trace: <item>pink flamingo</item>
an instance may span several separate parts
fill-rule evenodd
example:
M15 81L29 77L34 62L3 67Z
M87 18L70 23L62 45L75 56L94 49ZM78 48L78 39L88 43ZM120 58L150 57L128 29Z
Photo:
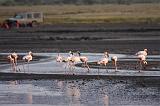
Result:
M27 52L29 53L22 58L26 63L27 61L28 67L28 72L29 70L29 63L33 58L33 54L30 50L30 52Z
M81 56L81 53L78 51L77 51L79 58L82 63L84 63L84 66L86 66L88 70L89 73L90 69L90 68L88 64L88 58L85 56Z
M99 61L96 63L100 65L100 66L103 65L106 67L106 71L108 72L107 67L107 63L108 65L109 59L108 61L109 56L108 52L104 52L104 58L103 58ZM99 72L99 67L98 69L98 74Z
M139 73L142 69L142 67L143 65L147 65L146 56L144 55L138 55L139 62L140 68Z
M145 49L143 51L139 51L135 54L136 56L141 55L147 56L147 51L149 50Z
M62 62L63 61L63 57L58 53L58 56L56 58L56 62Z
M17 66L16 68L17 64L17 62L18 56L15 52L7 56L7 57L9 60L11 64L11 66L13 70L13 71L17 71Z

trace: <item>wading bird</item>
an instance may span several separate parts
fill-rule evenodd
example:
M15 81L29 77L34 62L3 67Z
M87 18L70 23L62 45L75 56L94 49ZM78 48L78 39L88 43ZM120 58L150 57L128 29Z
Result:
M58 53L57 57L56 58L56 62L63 63L61 62L66 63L65 70L68 66L70 70L72 68L71 65L71 58L73 54L72 55L71 51L68 53L71 55L66 58L62 56ZM66 74L66 71L65 72Z
M15 63L15 65L17 65L17 61L18 57L17 53L13 52L15 53L10 54L13 56Z
M65 70L68 66L69 70L73 70L74 62L73 58L74 56L72 51L69 51L69 56L67 57L62 57L59 53L58 56L57 55L56 59L57 62L61 62L66 63ZM66 71L65 72L66 74Z
M12 55L8 55L7 58L10 62L11 66L11 69L14 71L16 71L16 67L14 59Z
M140 67L140 70L142 70L142 65L146 65L147 63L146 59L147 55L147 51L149 50L145 49L143 51L139 51L135 54L138 58L139 60L139 65L137 61L137 63ZM140 72L140 71L139 70L139 72Z
M63 61L63 57L58 53L58 56L56 58L56 62L62 62Z
M27 52L29 53L22 58L26 63L27 61L28 67L28 72L29 70L29 62L32 60L33 56L32 58L33 54L30 50L30 52ZM24 65L22 66L24 67ZM26 69L24 69L24 70L25 70Z
M146 56L144 55L138 55L139 63L140 68L139 73L142 69L143 65L147 65Z
M115 73L117 70L117 56L113 56L112 58L111 56L111 60L113 64L115 67Z
M144 55L146 58L147 54L147 51L149 50L145 49L143 51L139 51L135 54L136 56L140 55Z
M104 58L102 58L99 62L98 60L97 64L101 65L99 66L104 65L106 69L107 73L108 72L107 67L107 63L108 65L109 59L108 61L109 56L108 52L104 52ZM98 74L99 72L99 67L98 69Z
M7 58L9 59L11 66L13 71L17 71L17 62L18 56L15 52L9 55L8 56Z
M88 70L89 73L90 68L88 64L88 58L85 56L81 56L81 53L78 51L77 51L79 58L82 63L84 63L84 66L86 66Z
M66 63L67 61L67 65L66 68L68 66L71 71L73 68L74 63L73 58L74 56L72 51L69 51L69 55L65 60Z

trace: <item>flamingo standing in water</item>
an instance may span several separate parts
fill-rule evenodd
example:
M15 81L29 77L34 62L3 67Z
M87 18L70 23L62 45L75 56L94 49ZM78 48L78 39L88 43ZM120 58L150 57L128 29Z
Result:
M108 61L109 56L108 52L104 52L104 58L102 58L99 62L98 60L97 64L102 65L104 65L106 68L107 73L108 72L107 67L107 63L108 65L109 59ZM99 67L98 69L98 74L99 72Z
M27 52L29 53L22 58L26 63L27 61L28 67L28 72L29 70L29 62L32 60L33 56L32 58L33 54L30 50L30 52ZM25 70L25 69L24 68L24 70Z
M17 53L13 52L15 53L10 54L13 56L15 63L15 65L17 65L17 61L18 57Z
M78 50L77 52L79 57L79 59L83 64L84 62L84 66L86 66L88 70L89 73L90 68L88 64L88 58L85 56L81 56L81 54Z
M70 64L71 58L71 54L69 57L65 58L63 57L58 53L57 57L56 58L56 62L62 63L61 62L67 63L65 67L66 70L67 65L70 69L71 65L71 62ZM69 53L70 53L70 52L69 51ZM66 71L65 72L66 74Z
M139 61L140 70L142 69L142 65L147 65L146 56L147 58L147 51L149 50L145 49L142 51L138 51L135 55L138 57ZM138 62L137 63L138 65ZM139 71L139 72L140 72L141 71Z
M68 66L70 69L71 71L73 69L74 63L74 59L73 58L74 56L72 51L69 51L69 56L64 60L62 61L67 62L66 68Z
M58 56L56 58L56 62L62 62L63 61L63 57L58 53Z
M56 58L56 62L62 62L67 63L65 67L66 70L67 66L68 66L71 71L73 69L74 59L73 58L74 56L72 51L69 51L69 56L65 58L63 57L58 53L58 56ZM66 71L65 72L66 74Z
M9 60L11 64L12 69L13 71L17 71L17 66L16 68L17 64L17 62L18 56L15 52L7 56L7 57Z
M7 58L9 59L11 66L12 70L15 71L16 71L16 67L14 59L12 55L8 55Z
M118 60L117 56L113 56L112 58L111 56L111 60L115 67L115 73L117 70L117 58Z
M143 51L139 51L135 54L136 56L140 55L144 55L146 58L147 54L147 51L149 50L145 49Z
M138 55L139 62L140 68L139 73L142 69L143 65L147 65L146 56L144 55Z
M76 62L79 62L80 60L79 56L75 56L72 51L69 52L70 56L68 57L67 58L67 62L70 69L71 70L73 70Z

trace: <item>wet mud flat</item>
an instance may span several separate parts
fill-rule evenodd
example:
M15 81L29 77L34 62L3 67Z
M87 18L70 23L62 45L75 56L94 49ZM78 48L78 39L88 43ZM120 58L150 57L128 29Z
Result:
M41 104L46 105L52 105L56 106L58 105L62 105L66 106L71 105L98 106L122 106L126 105L127 106L133 105L134 106L141 105L158 106L160 103L160 97L159 92L160 88L159 83L159 77L149 78L144 78L140 77L132 78L131 77L127 78L126 77L116 78L109 77L105 79L76 79L64 80L60 79L54 80L10 80L0 81L0 85L1 95L0 104L10 104L14 105L18 104L31 105Z
M21 79L17 73L17 78L6 78L9 74L4 73L0 73L1 77L3 74L4 78L0 80L0 104L16 104L24 104L29 105L34 104L55 105L73 105L78 106L82 105L93 106L103 106L107 105L112 106L142 105L159 106L160 104L160 77L145 77L109 76L100 77L94 76L86 78L79 78L75 75L72 79L69 75L66 80L63 75L58 78L54 78L51 76L47 78L40 75L39 78L27 78L27 75L22 73L19 75L25 77ZM5 52L9 53L14 51L17 52L28 52L30 49L33 53L36 52L67 52L71 50L76 51L78 50L82 52L90 52L94 53L99 52L103 53L106 49L111 53L115 53L134 54L138 51L144 48L148 49L150 55L154 54L155 55L160 53L159 45L160 45L160 24L147 24L135 25L126 24L128 25L120 24L116 25L96 24L81 24L77 25L73 24L65 24L63 25L46 25L33 28L26 28L14 29L8 30L0 29L0 48L1 52ZM126 62L122 61L119 61L119 69L135 69L136 63L135 61ZM157 67L159 70L159 62L154 61L144 69L149 70L155 71ZM1 64L5 64L8 62L5 60L6 56L2 56L1 60ZM97 67L94 62L90 63L92 68ZM112 63L107 66L109 68L113 68ZM106 68L102 66L101 68ZM33 76L29 74L28 76ZM38 58L35 60L39 60Z
M160 24L60 24L58 25L45 25L37 27L31 28L26 28L12 29L8 30L0 29L0 48L1 52L10 52L14 51L21 52L25 52L31 50L34 52L67 52L71 50L75 51L78 50L84 52L103 52L107 50L112 53L126 53L133 54L140 50L144 49L142 48L146 48L149 50L149 54L159 54L160 50L159 48L160 42Z

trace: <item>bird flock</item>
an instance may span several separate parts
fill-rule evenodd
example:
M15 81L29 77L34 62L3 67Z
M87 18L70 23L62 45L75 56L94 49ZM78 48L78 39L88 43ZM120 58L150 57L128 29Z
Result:
M14 52L14 53L9 54L7 57L8 60L10 61L11 67L14 72L16 71L16 72L21 70L17 68L18 63L17 65L18 54ZM28 72L29 70L29 63L32 59L33 54L30 50L27 55L23 56L22 59L24 63L23 62L23 70L25 71L24 64L26 61L28 65Z
M87 72L91 71L90 70L90 68L88 64L88 58L85 56L81 56L81 53L78 51L74 53L75 52L69 51L69 56L67 57L61 56L58 52L57 58L56 56L56 61L58 62L62 62L66 63L66 67L64 68L68 67L71 71L74 70L75 64L78 62L82 62L84 67L88 68L87 69ZM147 49L142 50L144 51L139 51L134 55L137 56L138 60L137 62L140 68L139 72L141 72L141 71L143 67L144 64L144 66L147 65L146 56L147 58ZM106 50L106 52L104 52L104 54L103 58L97 61L96 64L101 66L105 66L107 72L108 72L107 65L109 62L109 54ZM117 72L117 65L118 57L114 55L114 56L111 57L111 61L113 65L115 68L115 72ZM98 74L99 72L99 66L98 68Z
M58 55L56 57L56 62L62 63L62 62L66 63L66 64L65 68L69 68L72 72L75 68L75 64L79 62L81 62L83 67L85 67L87 70L87 72L90 72L90 66L88 64L88 60L89 60L87 56L83 56L80 51L75 52L69 51L69 55L67 56L62 56L59 52ZM138 64L140 68L139 73L142 70L143 66L147 65L146 56L147 58L147 49L142 50L144 51L138 51L135 55L138 59L137 64ZM17 68L17 59L19 58L17 53L14 52L14 53L9 54L7 57L8 60L10 61L11 67L12 70L18 72L16 71L21 71L21 70ZM107 72L108 72L107 65L109 62L109 56L110 56L108 52L106 51L105 51L102 58L97 61L96 64L100 66L105 66ZM27 55L23 56L21 60L23 60L23 68L24 72L26 70L24 66L25 62L26 63L28 64L28 70L29 72L29 62L33 60L33 54L30 50ZM117 70L117 65L118 57L114 55L114 56L111 57L111 61L115 69L115 73ZM98 69L98 74L99 72L99 67Z

